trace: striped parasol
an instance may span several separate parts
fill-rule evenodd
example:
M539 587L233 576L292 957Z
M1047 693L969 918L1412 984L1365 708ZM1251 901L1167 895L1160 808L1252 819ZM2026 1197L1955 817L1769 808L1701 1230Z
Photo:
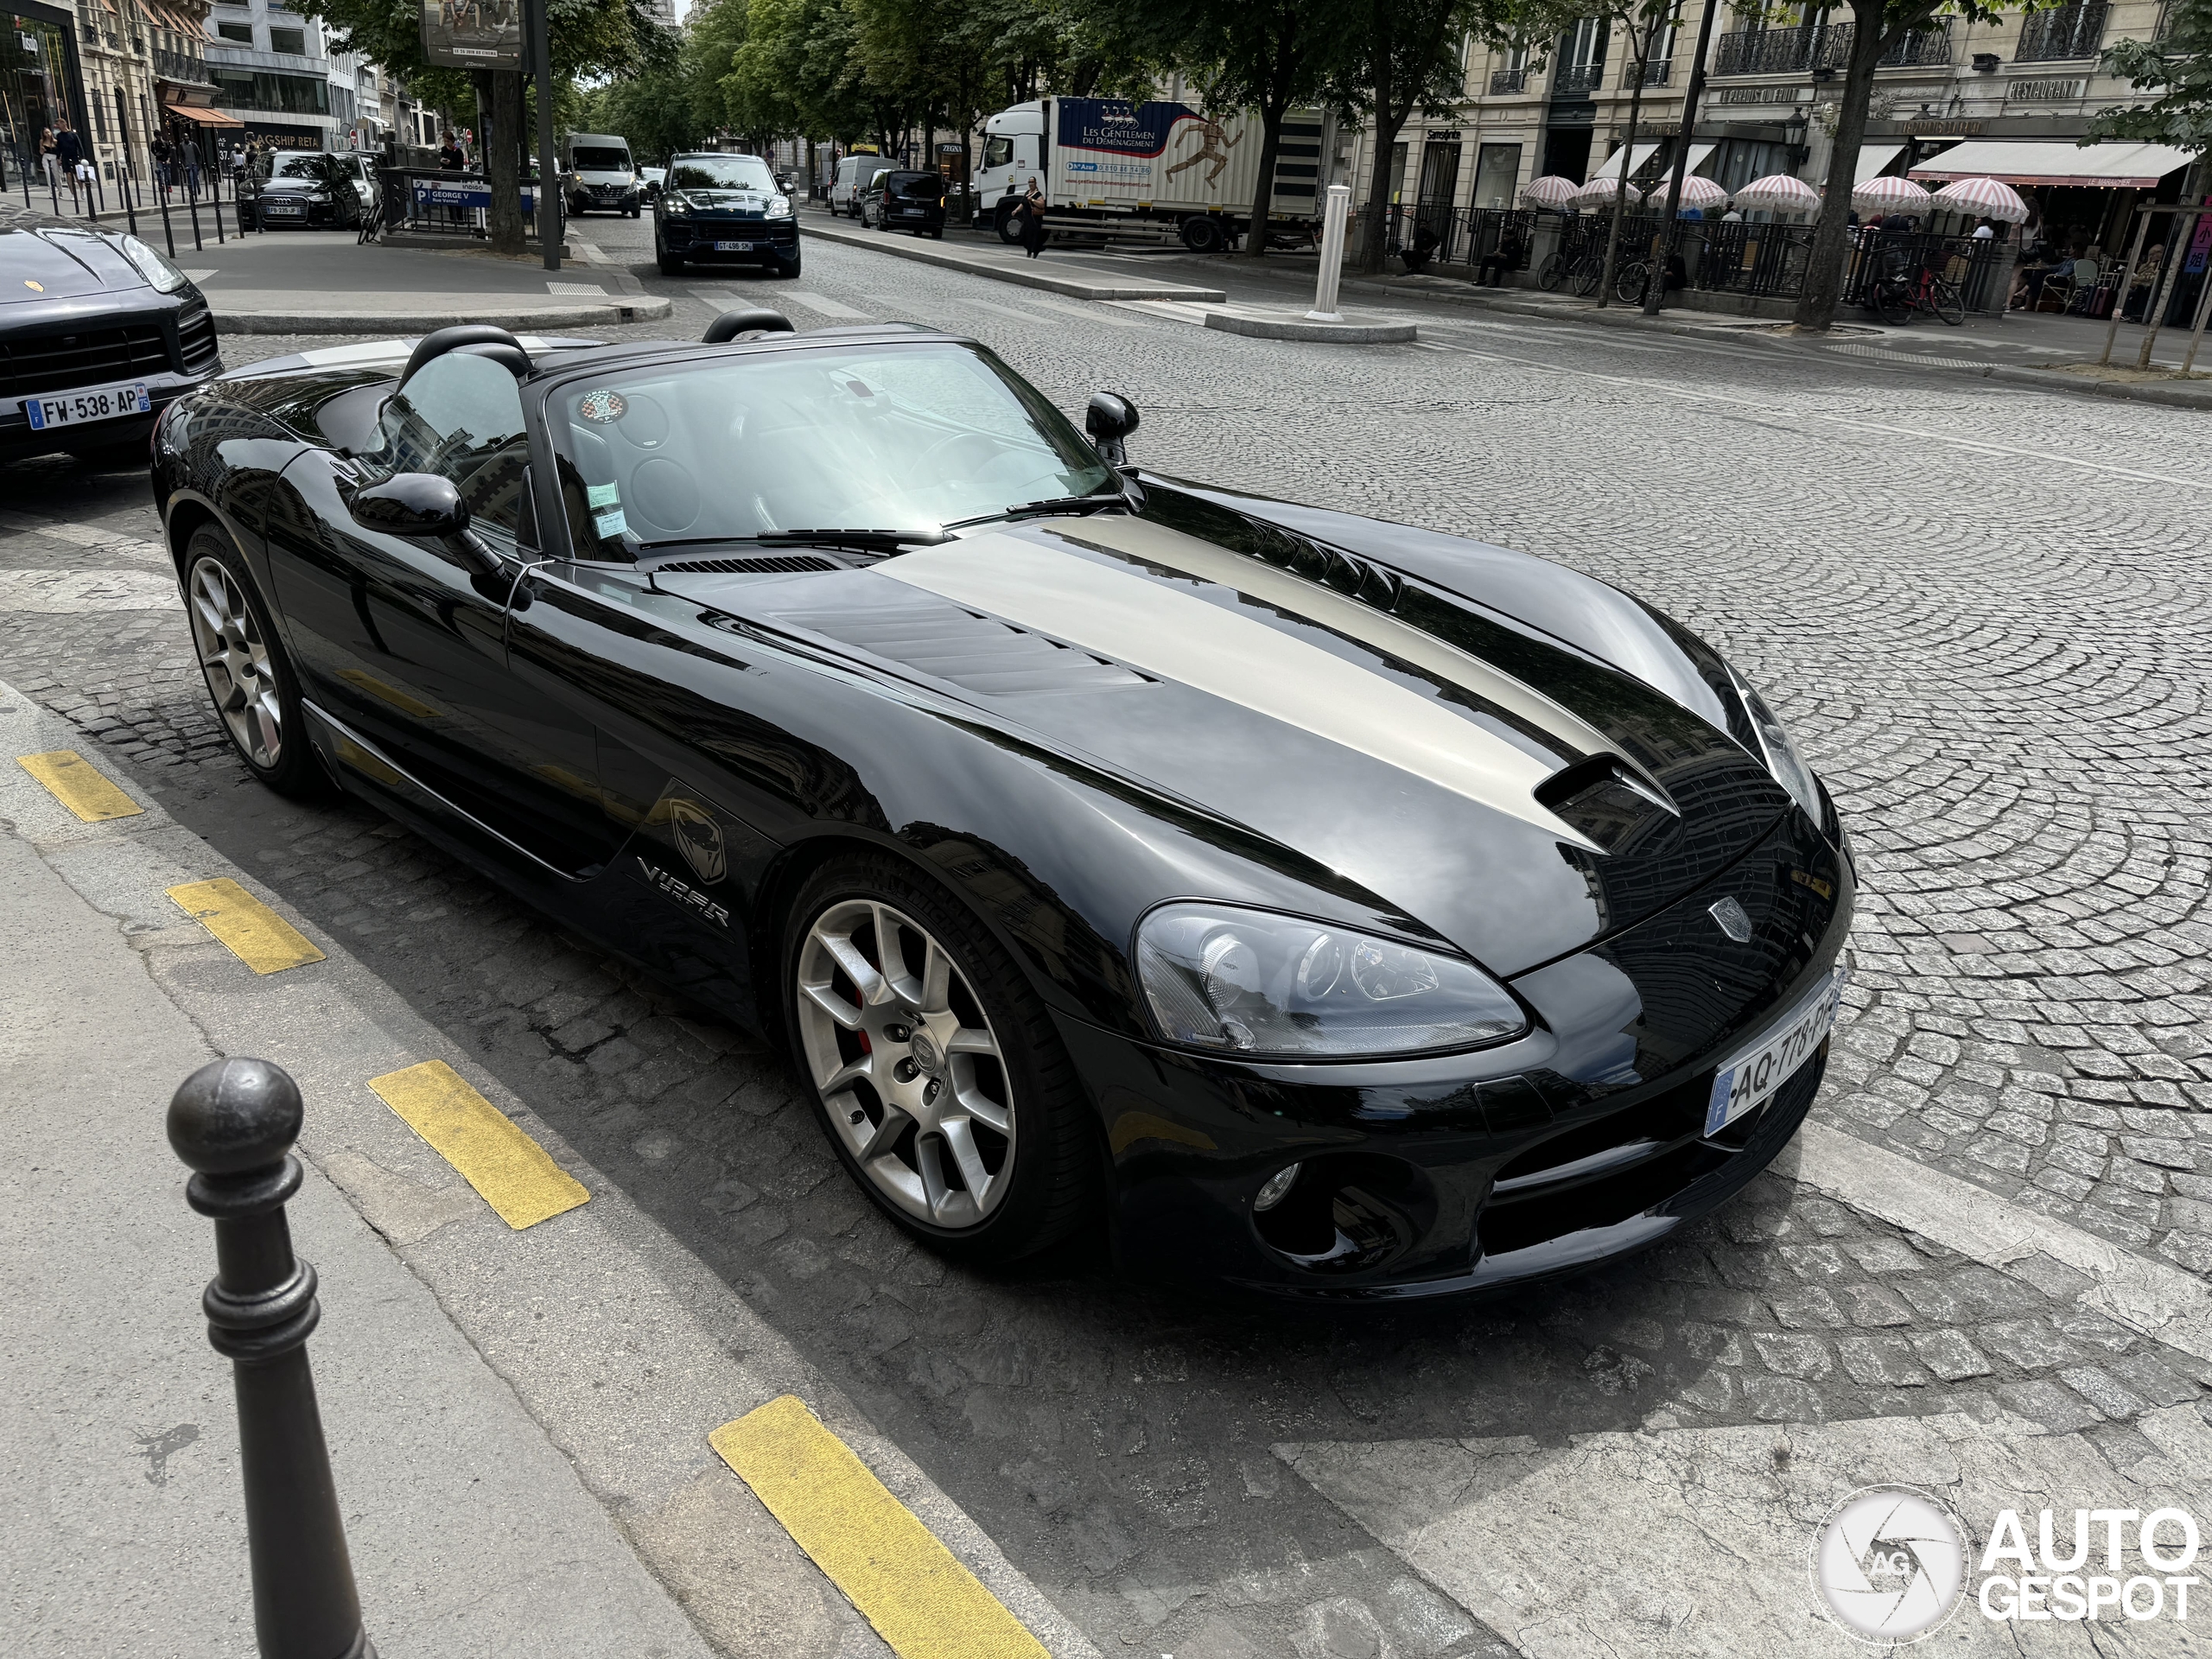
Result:
M1922 214L1930 210L1931 199L1928 192L1919 185L1898 175L1880 175L1858 184L1852 193L1852 207L1862 213L1886 214L1895 213Z
M2021 196L2010 186L1992 177L1974 177L1953 181L1935 193L1931 201L1937 208L1987 218L1997 222L2013 224L2024 223L2031 210Z
M1546 175L1533 180L1521 193L1521 200L1524 206L1536 208L1557 210L1569 205L1581 187L1575 181L1560 175Z
M1731 194L1713 180L1692 173L1683 178L1677 204L1677 212L1693 208L1707 213L1729 201ZM1663 177L1653 186L1651 196L1653 205L1663 213L1669 181Z
M1789 175L1774 175L1752 181L1738 190L1734 196L1735 206L1746 211L1765 211L1784 213L1815 213L1819 210L1821 199L1818 191L1802 181Z
M1611 177L1599 177L1582 185L1570 200L1573 206L1584 210L1605 211L1614 207L1620 187L1618 179ZM1627 185L1625 200L1627 206L1632 208L1643 200L1644 192L1632 179Z

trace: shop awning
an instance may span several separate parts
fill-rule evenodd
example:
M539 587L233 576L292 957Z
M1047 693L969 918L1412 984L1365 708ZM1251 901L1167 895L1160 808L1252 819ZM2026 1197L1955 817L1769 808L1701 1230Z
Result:
M1988 176L2015 185L2076 186L2093 188L2147 188L2156 185L2164 175L2190 164L2191 155L2178 149L2139 141L2105 142L2087 148L2062 141L1967 141L1961 143L1910 170L1915 180L1943 180Z
M1882 175L1905 149L1904 145L1877 143L1862 147L1857 160L1853 186L1854 189L1873 177Z
M1620 175L1619 164L1628 151L1619 149L1591 175L1589 181L1617 181ZM1636 144L1629 175L1633 178L1643 168L1660 147L1657 143ZM1689 153L1688 170L1694 173L1717 146L1715 143L1693 143ZM1662 169L1660 176L1662 180L1672 171L1671 166Z
M224 111L204 106L183 105L163 105L165 113L209 127L241 128L245 124L242 120Z

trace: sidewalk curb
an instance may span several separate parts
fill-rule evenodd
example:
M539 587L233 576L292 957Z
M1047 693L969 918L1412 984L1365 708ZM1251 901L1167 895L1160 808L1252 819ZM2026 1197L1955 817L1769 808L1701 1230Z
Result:
M922 245L918 240L817 223L823 215L812 215L802 223L802 238L813 237L845 245L878 251L1003 283L1041 289L1071 297L1094 301L1164 300L1195 303L1226 303L1226 291L1170 283L1099 283L1020 266L992 264L963 258L957 252Z
M1203 326L1211 329L1258 338L1350 344L1391 343L1409 341L1417 338L1417 325L1406 322L1378 323L1321 322L1293 316L1262 316L1245 312L1208 311Z
M219 334L416 334L459 323L486 323L510 328L532 329L605 327L658 320L670 315L673 302L664 297L624 296L601 302L534 304L509 296L449 295L433 296L434 303L364 312L280 310L259 306L226 308L220 291L207 296Z
M136 944L155 987L217 1052L260 1052L291 1070L310 1104L298 1151L435 1298L444 1316L505 1387L642 1565L709 1644L721 1651L851 1656L877 1650L865 1621L707 1445L714 1427L784 1393L796 1393L1058 1659L1100 1659L1083 1630L918 1464L771 1323L478 1059L308 918L169 814L134 766L10 684L0 681L0 729L24 753L82 744L143 809L137 816L81 824L25 773L0 774L0 824ZM367 1085L397 1063L442 1059L589 1190L589 1202L529 1232L513 1233ZM180 878L235 879L323 951L325 960L290 973L254 978L197 924L181 918L166 893ZM765 1647L762 1618L831 1605L832 1618L784 1629Z
M1764 328L1645 317L1639 310L1522 301L1503 297L1504 290L1496 298L1408 285L1386 278L1346 277L1343 288L1389 295L1395 300L1418 299L1506 314L1715 340L1776 345L1783 341ZM2007 364L1966 365L1934 359L1923 363L1897 366L1962 374L2044 390L2187 408L2212 409L2212 383L2203 387L2093 380L2056 373L2056 367L2026 367Z

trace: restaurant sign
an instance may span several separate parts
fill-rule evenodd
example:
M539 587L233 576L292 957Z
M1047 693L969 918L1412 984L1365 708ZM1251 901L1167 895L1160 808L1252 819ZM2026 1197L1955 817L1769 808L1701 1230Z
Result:
M1980 120L1930 118L1909 120L1902 124L1909 135L1917 137L1968 137L1980 136L1985 131L1985 123Z

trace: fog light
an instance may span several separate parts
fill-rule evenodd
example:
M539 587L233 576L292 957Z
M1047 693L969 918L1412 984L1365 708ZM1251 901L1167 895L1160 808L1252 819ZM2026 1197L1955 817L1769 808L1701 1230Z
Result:
M1259 1191L1254 1200L1254 1207L1256 1211L1267 1211L1281 1203L1294 1185L1302 1166L1294 1163L1279 1172L1267 1181Z

